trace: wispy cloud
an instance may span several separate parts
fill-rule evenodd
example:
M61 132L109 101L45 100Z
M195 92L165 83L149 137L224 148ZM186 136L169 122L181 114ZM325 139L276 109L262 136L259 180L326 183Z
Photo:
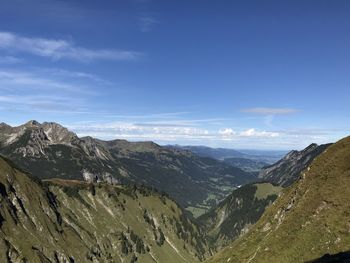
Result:
M91 114L86 107L86 100L81 98L72 97L63 95L51 94L42 96L37 94L33 95L12 95L0 96L0 105L3 106L1 110L3 114L10 114L15 113L20 114L27 117L30 113L33 117L31 118L38 118L44 114L56 114L60 116L72 116L76 115L81 116L82 114L88 116Z
M98 76L90 73L79 71L70 71L62 69L56 68L49 68L47 69L39 68L35 71L42 73L48 74L55 77L69 79L74 80L72 79L79 80L84 80L91 81L98 84L111 86L109 85L114 85L114 83Z
M27 92L30 87L33 91L38 90L49 90L52 92L59 90L62 91L66 91L71 93L76 92L83 93L87 93L89 92L86 87L81 86L77 85L73 85L68 82L52 78L48 74L44 77L34 72L21 71L5 70L0 70L0 90L18 91L23 90L27 90Z
M299 111L298 109L288 108L274 108L256 107L258 108L253 108L241 109L241 112L248 113L258 114L265 115L281 115L297 113Z
M51 112L69 114L89 114L93 113L89 106L89 102L92 97L98 95L97 91L93 89L97 83L101 87L109 83L92 74L81 72L67 71L56 69L44 69L32 68L25 70L18 70L0 69L0 104L5 107L5 111L13 111L26 113L43 112Z
M143 32L147 32L151 31L154 25L155 24L157 23L156 19L149 15L143 15L145 16L140 16L139 19L140 30Z
M0 56L0 64L16 64L24 62L24 60L20 58L12 56Z
M139 58L143 54L139 52L109 49L90 49L78 46L73 42L61 39L53 39L29 37L24 37L14 33L8 32L0 32L0 49L11 52L22 52L42 57L50 58L54 60L67 59L83 62L88 62L96 60L134 60Z

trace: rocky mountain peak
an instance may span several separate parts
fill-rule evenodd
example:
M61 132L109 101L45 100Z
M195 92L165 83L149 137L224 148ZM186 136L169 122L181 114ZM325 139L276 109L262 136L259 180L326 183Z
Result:
M66 128L54 122L44 122L41 126L48 138L51 142L56 144L58 143L69 144L74 143L78 141L78 136L74 133L70 131Z
M0 128L2 128L7 127L5 128L11 127L11 126L3 122L0 123Z
M34 120L31 120L29 121L23 125L23 126L27 128L28 127L36 127L40 126L40 123L38 121Z
M65 145L73 145L79 143L79 139L75 133L71 132L66 128L56 123L52 122L46 122L42 123L42 124L35 120L32 120L24 124L16 127L12 127L3 123L0 127L1 131L0 136L0 144L5 147L11 145L15 148L11 150L23 156L30 156L39 158L46 155L47 146L58 144Z
M315 143L313 143L311 144L305 148L302 152L308 152L313 150L317 148L319 145Z
M286 154L286 156L282 159L290 159L292 157L301 156L311 151L312 151L318 147L319 146L315 143L313 143L311 144L304 149L299 151L297 150L293 150Z

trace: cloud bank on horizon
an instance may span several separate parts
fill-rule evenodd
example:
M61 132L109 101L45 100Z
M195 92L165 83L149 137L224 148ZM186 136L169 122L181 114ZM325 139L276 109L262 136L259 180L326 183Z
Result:
M288 9L279 4L263 5L256 0L249 4L203 1L199 7L193 0L184 4L155 1L127 1L123 2L107 1L103 5L93 1L33 1L32 5L18 5L17 1L5 0L0 11L1 18L0 37L0 120L16 126L32 118L41 121L55 121L70 128L80 136L89 135L104 139L152 140L162 144L190 144L232 148L276 149L300 149L313 142L320 143L332 142L348 134L350 121L349 106L350 93L348 87L350 80L348 72L350 57L345 44L350 42L350 37L344 34L350 24L350 18L346 15L350 8L350 3L329 3L321 5L318 0L308 4L301 1L287 1ZM250 23L246 23L248 13L251 18ZM332 19L325 20L324 15Z

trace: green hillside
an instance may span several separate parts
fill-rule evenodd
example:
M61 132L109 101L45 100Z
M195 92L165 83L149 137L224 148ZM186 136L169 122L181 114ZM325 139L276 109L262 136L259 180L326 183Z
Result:
M196 262L204 259L209 254L207 246L198 229L185 215L178 205L164 195L143 187L114 186L105 184L90 184L86 182L56 179L42 183L37 179L19 170L4 159L0 157L0 262L175 262Z
M300 180L290 187L284 190L282 195L264 214L250 232L230 245L210 259L208 262L299 262L310 261L321 257L326 254L335 254L350 250L350 136L331 146L315 159L302 175Z
M233 193L209 212L198 218L198 222L204 227L208 235L210 244L213 248L218 249L226 245L237 238L241 235L249 230L258 220L264 212L266 207L272 203L277 197L282 188L268 183L256 183L254 184L248 184L232 192Z

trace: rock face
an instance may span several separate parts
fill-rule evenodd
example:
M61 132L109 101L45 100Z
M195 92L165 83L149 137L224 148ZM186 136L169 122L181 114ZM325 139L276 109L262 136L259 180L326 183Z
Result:
M14 161L19 166L42 179L57 178L65 179L84 180L92 182L127 183L134 182L154 187L169 194L184 207L201 205L210 208L208 196L212 196L216 200L221 200L237 186L255 180L256 176L252 174L210 158L201 158L187 151L162 147L152 142L129 142L124 140L104 141L88 137L79 138L76 134L56 123L39 123L35 121L31 121L15 128L5 124L0 124L0 153Z
M178 206L166 196L146 188L114 186L106 184L96 184L58 179L42 182L16 168L6 160L0 157L0 262L134 262L196 262L204 259L209 254L206 242L202 239L198 228L189 220Z
M225 246L245 233L257 222L265 210L265 208L274 202L282 188L268 183L256 183L254 184L247 184L238 189L233 191L231 195L207 213L198 218L199 225L203 226L209 238L209 242L210 246L217 250Z
M290 187L283 190L279 198L269 207L255 226L249 232L213 257L209 262L309 262L316 260L327 254L332 255L342 252L350 252L350 224L349 220L350 202L350 136L330 146L318 156L302 174L301 179Z
M289 186L299 179L302 171L313 161L313 159L323 152L330 144L321 145L319 146L316 144L312 144L308 146L308 147L301 151L292 151L288 153L285 157L276 163L272 165L264 167L259 173L259 177L263 180L280 186L287 187Z

